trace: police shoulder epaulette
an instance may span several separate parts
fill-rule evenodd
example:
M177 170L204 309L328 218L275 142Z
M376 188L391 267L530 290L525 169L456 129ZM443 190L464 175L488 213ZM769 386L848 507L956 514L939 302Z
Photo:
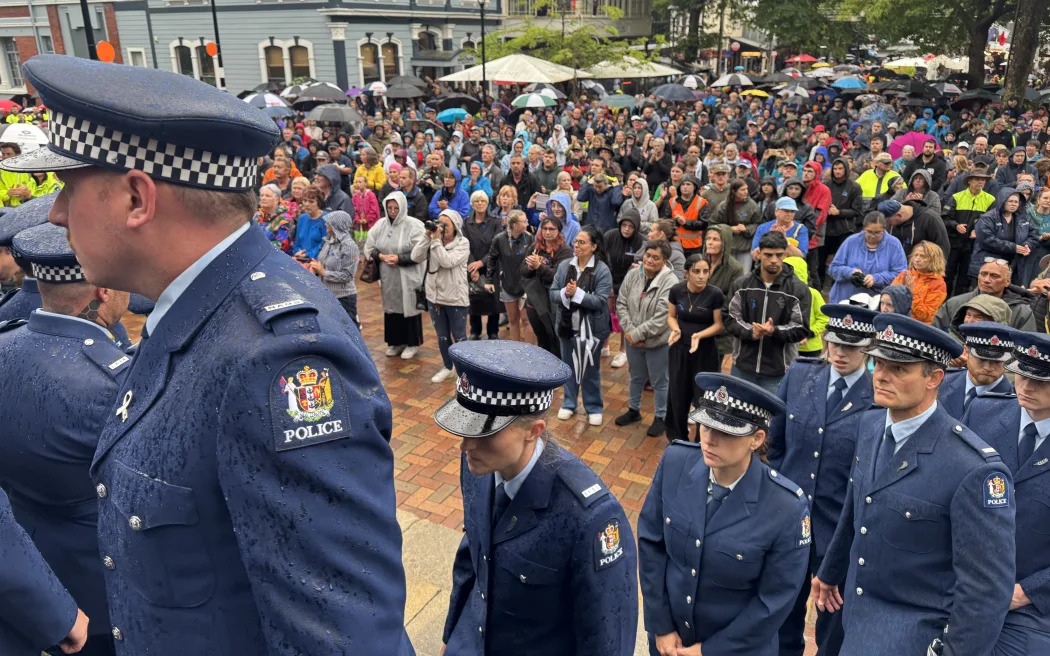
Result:
M28 322L24 319L12 319L4 321L0 321L0 333L12 330L16 328L26 324Z
M20 289L16 287L5 292L0 297L0 307L15 297L15 295L19 293Z
M588 507L610 493L596 473L580 461L569 460L561 464L556 470L559 477L578 499L583 507Z
M801 499L804 493L802 489L778 471L774 469L770 468L768 472L768 475L770 479L783 488L788 491L794 496Z
M115 377L127 369L131 362L131 356L110 340L101 335L98 339L91 338L83 340L81 344L82 353L105 373L111 377Z
M269 273L262 271L256 271L249 274L248 279L240 285L243 297L262 325L279 334L290 332L316 332L318 328L316 320L317 307L294 288L285 272L279 270ZM304 314L310 315L307 320L301 322Z
M1017 398L1016 393L1012 392L987 392L975 398L975 400L980 399L985 399L1012 400Z
M702 448L700 443L677 439L671 442L671 446L682 446L694 448Z
M822 357L802 356L798 356L794 362L798 363L814 365L821 365L826 364L827 361Z
M952 432L962 440L966 444L972 448L977 452L987 461L996 461L1000 460L1000 456L998 452L995 448L990 446L985 442L971 430L960 423L955 423L951 425Z

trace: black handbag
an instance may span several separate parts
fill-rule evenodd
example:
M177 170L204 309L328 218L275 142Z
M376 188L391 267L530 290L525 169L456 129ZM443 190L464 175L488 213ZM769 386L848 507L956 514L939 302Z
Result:
M428 311L428 305L425 288L426 279L429 272L430 255L428 249L428 253L425 267L423 280L419 287L414 290L415 294L415 306L417 310L424 311Z
M369 284L377 282L380 278L378 253L365 261L359 278L362 283L367 283Z

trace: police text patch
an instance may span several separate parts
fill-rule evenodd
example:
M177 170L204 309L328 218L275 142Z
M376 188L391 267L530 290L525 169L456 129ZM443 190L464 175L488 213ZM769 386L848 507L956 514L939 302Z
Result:
M804 511L800 520L798 529L799 533L799 537L797 545L799 547L811 544L811 517L808 509Z
M282 451L322 443L349 437L350 429L346 397L339 374L329 362L321 358L304 357L295 360L282 367L272 383L269 396L274 430L275 450Z
M606 525L597 535L595 541L595 564L596 570L601 570L618 562L625 555L621 542L620 526L618 520L610 520Z
M1009 484L1005 475L998 472L989 475L985 480L983 486L983 504L985 508L1010 508Z

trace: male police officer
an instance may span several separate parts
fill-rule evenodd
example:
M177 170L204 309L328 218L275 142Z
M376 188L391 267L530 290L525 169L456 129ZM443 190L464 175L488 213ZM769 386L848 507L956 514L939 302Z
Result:
M948 370L938 392L938 401L950 416L961 419L974 399L987 394L1012 394L1013 386L1005 375L1005 362L1011 359L1012 346L1011 336L1014 331L1008 326L994 322L963 323L957 328L965 341L966 368ZM980 437L987 440L988 436L978 432Z
M453 345L449 350L459 375L455 397L434 413L438 426L462 439L461 481L466 533L456 555L451 598L444 632L445 656L481 656L492 654L559 656L628 656L634 653L638 609L635 541L628 521L620 505L591 469L553 441L543 419L555 392L573 373L560 359L531 344L506 341L473 341Z
M862 415L870 408L873 395L871 377L867 371L867 357L863 350L872 343L875 311L845 304L827 304L820 309L829 319L824 339L828 346L828 360L798 359L789 369L778 389L778 397L786 403L787 411L776 416L771 426L769 463L792 481L798 481L811 506L813 537L806 580L791 613L780 630L780 656L802 656L805 649L804 634L810 576L818 570L840 517L855 453L857 432ZM818 612L816 627L816 639L822 654L837 654L842 641L841 618L839 613Z
M411 654L403 624L404 585L389 446L390 406L361 337L329 292L250 224L257 161L279 138L270 119L229 95L185 76L60 56L40 56L25 63L26 74L52 112L49 147L2 162L7 170L58 170L66 184L50 213L52 222L65 227L87 279L95 285L141 293L157 303L99 442L91 472L99 499L99 547L114 564L105 573L112 628L118 654L393 654ZM98 96L99 88L121 91Z
M0 248L21 270L24 275L20 286L5 293L0 299L0 322L15 319L28 319L31 312L41 306L41 300L36 283L28 263L21 261L11 253L11 247L14 237L23 230L47 222L48 213L54 198L46 196L28 202L4 212L0 221ZM39 211L45 205L47 210Z
M1050 434L1050 338L1041 334L1016 332L1012 335L1014 359L1005 366L1015 374L1016 395L983 395L972 402L967 413L968 424L1000 451L1004 462L1011 470L1017 492L1016 573L1010 609L993 652L994 656L1026 656L1050 653L1050 444L1046 439Z
M35 547L23 528L16 521L5 493L0 488L0 562L4 563L0 571L0 652L6 656L39 656L43 647L60 641L61 651L68 654L79 652L87 640L89 620L59 581Z
M962 347L944 332L905 316L885 313L875 317L876 339L868 353L875 357L874 402L885 408L864 413L858 433L855 462L842 516L812 588L817 609L833 611L843 605L844 640L841 653L856 656L921 653L942 638L944 656L986 656L991 650L1010 603L1014 574L1014 505L1010 474L995 451L938 405L935 394L950 360L961 355ZM845 583L845 595L840 595L837 585Z
M44 304L30 315L27 325L10 330L23 321L9 323L0 331L0 397L5 405L4 438L0 443L0 481L7 490L16 519L25 527L48 564L92 620L90 638L82 653L94 656L113 655L103 574L104 566L113 567L113 560L100 558L97 533L98 501L88 473L98 440L131 360L116 344L110 331L128 306L128 293L98 288L84 281L83 273L70 247L64 229L47 223L19 232L11 246L21 260L29 262ZM32 386L25 383L27 371L32 378Z

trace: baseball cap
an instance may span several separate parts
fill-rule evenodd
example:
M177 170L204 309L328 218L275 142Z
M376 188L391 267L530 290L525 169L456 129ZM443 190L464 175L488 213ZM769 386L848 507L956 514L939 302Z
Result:
M899 201L890 199L880 202L877 206L877 211L885 216L890 217L896 215L902 207L901 203Z
M887 163L892 163L893 159L891 155L888 153L883 152L876 155L873 159L874 162Z
M795 200L786 196L778 199L775 205L775 209L797 212L798 208Z

